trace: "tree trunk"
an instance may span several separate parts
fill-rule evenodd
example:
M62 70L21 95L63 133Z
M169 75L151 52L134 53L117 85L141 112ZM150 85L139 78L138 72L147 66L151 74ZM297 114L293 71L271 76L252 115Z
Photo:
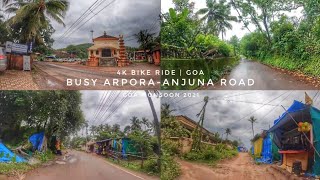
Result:
M160 136L161 134L160 125L156 111L153 103L151 98L148 93L150 91L146 90L145 92L149 102L153 116L154 120L155 131L158 141L158 151L157 153L158 157L157 164L160 171L161 166L161 162L160 158L161 154L161 136Z
M253 122L252 124L252 129L253 137L254 139L254 133Z

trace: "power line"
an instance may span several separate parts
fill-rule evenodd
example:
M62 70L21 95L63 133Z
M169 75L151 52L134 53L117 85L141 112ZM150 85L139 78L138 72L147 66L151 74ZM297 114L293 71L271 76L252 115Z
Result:
M69 33L71 29L75 27L75 25L77 25L87 17L87 16L84 15L90 10L92 13L91 8L100 0L96 0L81 16L66 30L64 34L59 37L59 39L62 39L64 35L65 36L68 32Z
M95 121L97 116L100 112L103 107L104 102L105 104L106 99L110 93L106 91L101 98L100 101L98 108L97 108L92 120L93 120L92 124L94 124Z
M78 30L82 27L88 22L96 16L105 9L111 5L116 1L118 0L114 0L112 1L105 6L99 11L95 14L82 24L76 29L72 31L72 32L67 35L66 34L66 38L70 36L72 34Z
M113 100L108 107L100 117L100 120L98 121L99 123L102 119L102 122L105 116L108 111L116 101L120 94L121 94L119 91L116 96Z
M101 114L103 110L103 109L106 105L110 104L111 101L115 93L116 92L112 91L107 98L104 103L101 107L100 111L99 112L96 116L94 122L94 123L99 119L98 116L99 118Z

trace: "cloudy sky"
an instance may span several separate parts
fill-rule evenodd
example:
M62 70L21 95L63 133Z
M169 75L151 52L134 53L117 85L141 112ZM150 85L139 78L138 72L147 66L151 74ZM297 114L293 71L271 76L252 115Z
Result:
M84 20L79 25L79 27L93 16L93 18L85 24L78 30L75 31L69 35L61 37L72 25L90 6L96 2L96 0L69 0L70 4L70 7L64 20L66 27L64 27L54 22L52 23L56 31L52 37L55 39L54 48L61 48L71 44L91 43L91 30L94 30L94 35L95 37L103 35L104 30L108 34L114 36L124 35L126 40L126 45L137 46L136 40L133 39L132 35L143 29L151 29L155 33L160 31L159 17L160 13L160 7L161 5L160 0L114 0L98 0L97 5L102 4L91 9L92 11L87 12ZM110 6L106 7L110 2ZM98 14L95 17L94 14ZM102 10L105 6L106 8ZM101 9L102 11L98 13Z
M145 91L134 91L135 97L128 98L123 104L119 106L121 101L129 91L81 91L82 95L82 103L81 107L84 113L85 118L89 123L90 127L92 125L108 124L112 126L114 124L119 124L123 130L125 126L130 124L130 120L134 115L140 119L144 117L152 121L153 117ZM154 105L156 109L158 117L160 118L160 98L152 97ZM97 117L99 118L94 118L96 113L99 108L101 104L103 104L101 113ZM120 107L112 114L113 110L118 106ZM108 103L101 103L102 99L103 101Z
M175 109L174 115L185 115L197 122L200 119L195 116L200 112L203 105L203 100L205 96L209 96L211 98L207 106L206 110L204 126L212 132L224 133L226 128L230 128L232 132L230 139L235 140L239 139L244 143L246 147L250 148L250 140L252 137L251 125L248 119L251 115L257 118L257 122L254 126L255 134L267 129L273 125L274 120L278 118L285 110L280 106L282 105L287 108L296 100L303 102L305 97L304 95L305 91L197 91L201 97L195 98L165 98L161 99L161 103L168 103L171 105L171 109ZM320 93L317 94L318 91L307 91L310 97L315 98L314 106L320 109Z
M231 30L227 30L226 35L226 39L230 39L233 35L237 35L239 38L243 37L246 33L250 33L249 32L246 28L243 28L243 23L233 22L232 23L233 29ZM169 8L173 8L174 6L172 2L172 0L161 0L161 12L166 13L164 12L168 12ZM205 8L206 6L206 0L190 0L190 2L195 2L195 12L202 8ZM300 17L301 15L301 9L297 9L299 10L295 10L289 13L284 13L287 14L289 16L296 16ZM233 9L231 11L231 15L237 17L238 15L237 11ZM253 31L256 29L254 25L250 24L249 27L250 30Z

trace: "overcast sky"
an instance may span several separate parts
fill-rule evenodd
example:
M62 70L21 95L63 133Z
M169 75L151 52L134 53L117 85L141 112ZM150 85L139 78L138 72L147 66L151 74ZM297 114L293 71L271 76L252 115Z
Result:
M192 91L200 94L200 98L163 98L160 103L168 103L171 105L171 109L175 109L174 115L184 115L198 122L199 118L196 116L200 111L204 103L202 102L205 96L209 96L210 98L217 97L217 98L209 100L206 110L204 125L206 128L212 132L224 133L226 128L230 128L232 132L230 139L233 140L240 138L248 149L250 146L250 139L252 139L251 123L247 121L250 116L253 116L257 118L257 122L254 126L255 133L261 133L262 129L266 130L273 125L274 120L278 118L285 110L280 106L283 105L286 109L292 104L294 100L302 101L304 103L304 91ZM315 107L320 108L320 93L318 93L315 99ZM315 97L317 91L307 91L310 97Z
M82 27L67 37L58 40L64 33L96 0L69 0L70 4L70 7L64 20L66 27L59 25L53 21L53 25L56 31L52 37L56 40L53 47L56 48L61 48L71 44L91 43L91 30L94 30L94 35L95 37L103 35L104 31L113 36L118 36L121 34L125 35L126 45L131 46L137 46L136 40L131 40L133 39L132 35L143 29L150 29L154 32L159 32L160 30L159 18L161 5L160 0L117 0L101 12ZM100 11L104 7L109 4L113 0L99 0L99 2L103 2L99 7L92 9L93 13L88 13L83 23L88 20Z
M149 103L145 93L145 91L134 91L137 97L131 97L124 103L108 118L107 118L112 112L114 108L120 104L120 100L123 99L124 95L128 93L128 91L113 91L114 96L107 96L110 103L105 103L103 107L101 112L98 116L99 118L94 119L95 115L101 104L101 100L107 92L107 95L111 95L111 91L81 91L82 95L82 103L81 107L84 113L85 118L89 123L90 127L93 123L94 125L107 124L111 125L118 124L120 125L122 130L126 125L130 125L130 120L134 115L140 119L144 117L153 122L153 117ZM160 98L152 97L154 105L156 109L158 117L160 118ZM104 113L104 118L101 118ZM111 103L111 107L109 107Z
M249 32L246 28L243 28L243 23L237 22L232 22L233 29L231 30L227 30L226 35L226 39L230 39L233 35L235 35L240 38L242 38L246 33L250 33ZM174 6L172 2L172 0L161 0L161 12L166 13L164 12L168 12L169 8L173 8ZM190 0L190 2L195 2L195 12L202 8L205 8L206 6L206 0ZM301 8L297 10L295 10L289 13L284 13L287 14L289 16L295 16L300 17L301 15ZM237 11L232 8L231 13L232 16L234 16L238 17L238 15ZM253 31L256 29L254 25L250 24L249 27L250 30Z

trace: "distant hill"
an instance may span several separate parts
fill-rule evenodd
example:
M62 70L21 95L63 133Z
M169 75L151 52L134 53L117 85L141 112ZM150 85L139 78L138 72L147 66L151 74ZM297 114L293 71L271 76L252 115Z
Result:
M65 48L59 49L56 50L59 51L65 51L69 53L69 54L73 54L77 56L79 58L86 59L88 56L88 48L92 46L92 44L90 43L86 43L84 44L74 45L70 45Z

